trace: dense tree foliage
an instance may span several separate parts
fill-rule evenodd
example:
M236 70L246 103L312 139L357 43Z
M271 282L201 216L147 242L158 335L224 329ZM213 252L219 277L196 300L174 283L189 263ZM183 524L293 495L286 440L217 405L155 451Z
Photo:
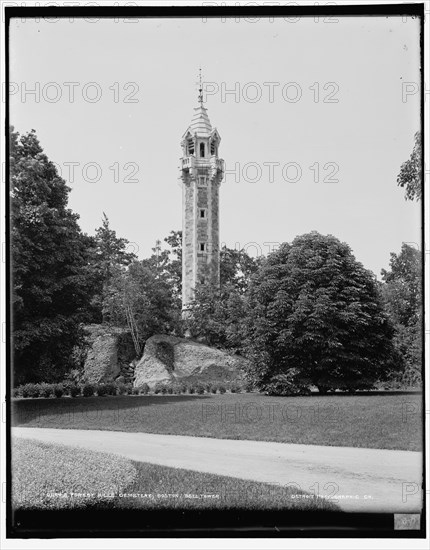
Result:
M167 268L170 274L170 279L173 286L173 291L180 300L182 292L182 231L171 231L168 237L164 238L164 242L168 244L170 248L168 252L169 256L169 261L167 265Z
M195 298L189 308L186 326L192 336L203 340L209 345L238 352L242 351L243 337L243 325L246 303L245 299L232 284L228 283L220 288L215 288L207 284L199 284L195 291Z
M202 339L210 345L232 350L239 353L243 346L243 325L246 308L246 300L245 295L251 280L252 275L257 272L262 258L252 258L243 250L231 249L225 246L220 250L220 289L208 284L198 284L195 290L195 298L189 309L189 316L186 324L191 335Z
M397 180L398 185L403 188L405 188L405 198L409 200L420 200L422 195L422 145L421 132L417 132L414 137L415 143L410 158L402 164Z
M241 294L245 293L248 288L252 275L256 273L262 262L262 257L254 258L250 256L243 250L233 249L223 246L220 251L220 282L221 288L230 285Z
M384 282L381 286L387 309L394 324L396 331L394 341L401 360L398 371L394 373L403 385L415 385L421 382L422 356L422 260L420 251L404 242L400 254L391 253L390 271L382 270L382 278Z
M14 370L16 382L60 379L69 366L69 360L72 349L81 337L80 323L87 319L87 305L91 298L94 279L89 263L92 240L81 232L77 222L79 216L67 208L69 188L42 150L34 130L21 137L12 127L10 137L11 248L13 297L13 326Z
M298 237L290 244L285 243L275 252L270 255L251 283L248 307L246 350L254 362L254 374L262 382L269 380L274 374L287 373L294 368L298 373L297 381L316 385L321 392L336 389L352 390L370 388L377 379L384 376L389 367L393 356L392 339L393 330L383 309L382 302L374 276L355 260L349 247L332 236L324 236L314 232Z
M136 254L127 250L129 243L126 239L118 237L113 229L111 229L109 220L105 213L103 213L102 226L96 229L93 252L91 255L91 264L93 269L95 282L93 289L94 293L94 297L91 303L94 322L108 322L110 311L106 301L109 294L113 278L118 276L122 269L136 259Z
M163 240L169 245L169 249L163 249L160 240L156 241L150 257L139 261L135 260L127 266L125 262L117 263L107 286L104 311L104 317L108 322L118 326L128 326L133 336L137 357L141 354L145 340L156 333L182 334L181 315L181 307L182 235L180 231L171 231L168 237Z
M170 247L163 250L161 241L157 241L150 257L138 262L133 262L128 269L117 269L116 275L110 284L105 315L114 324L127 325L135 333L138 344L137 349L142 349L143 343L147 338L157 332L181 334L188 328L193 336L203 339L211 345L238 350L243 342L237 321L243 318L244 301L242 296L249 283L250 277L258 268L258 262L242 251L232 250L224 247L221 252L221 288L214 288L208 284L197 285L195 300L191 307L191 313L184 328L181 319L182 299L181 295L182 261L182 231L173 231L163 240Z
M135 343L136 355L140 356L145 340L156 333L181 333L180 319L181 313L180 303L175 298L169 278L161 269L157 271L148 259L141 261L134 261L127 269L119 270L112 279L105 302L107 315L111 323L117 326L128 326L132 333Z
M157 240L149 258L143 260L144 265L155 271L159 277L163 278L168 285L174 301L178 304L181 300L182 286L182 231L171 231L168 237L163 240L169 245L169 249L163 249L161 241Z
M11 245L13 284L13 334L15 383L60 380L72 366L72 351L82 341L84 324L90 322L128 326L133 336L137 357L141 354L145 340L156 333L183 335L185 330L211 345L246 355L250 360L249 377L272 393L288 390L303 393L313 384L322 392L337 389L350 390L370 388L378 380L394 372L404 383L415 384L421 379L421 266L420 252L405 244L398 255L392 253L389 271L382 270L382 284L355 259L349 247L332 236L323 236L315 232L297 237L291 244L286 243L266 258L252 258L244 251L223 247L220 252L220 288L198 283L187 320L183 323L181 314L182 270L182 231L171 231L163 242L157 241L149 257L138 261L127 240L117 236L105 214L93 238L83 234L78 225L78 216L68 208L69 189L41 148L34 130L22 136L12 130L10 139ZM402 165L399 181L409 199L421 197L421 141L418 133L412 158Z

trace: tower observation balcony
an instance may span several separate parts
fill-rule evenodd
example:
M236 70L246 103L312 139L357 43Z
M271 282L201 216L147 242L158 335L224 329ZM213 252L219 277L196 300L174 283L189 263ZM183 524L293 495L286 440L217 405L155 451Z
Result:
M182 170L190 170L194 169L196 161L195 156L193 155L185 157L184 156L181 160L181 166Z

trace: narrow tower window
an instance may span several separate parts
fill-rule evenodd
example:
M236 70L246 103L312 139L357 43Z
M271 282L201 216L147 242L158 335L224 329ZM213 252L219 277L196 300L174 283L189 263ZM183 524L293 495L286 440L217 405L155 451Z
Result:
M188 139L188 153L189 155L193 155L194 153L194 143L192 139Z
M205 147L204 143L200 143L200 157L205 157Z
M200 209L200 218L204 219L205 217L206 219L206 209Z
M199 248L200 252L205 252L206 250L206 243L201 242Z
M215 155L216 153L216 146L215 142L211 142L211 155Z

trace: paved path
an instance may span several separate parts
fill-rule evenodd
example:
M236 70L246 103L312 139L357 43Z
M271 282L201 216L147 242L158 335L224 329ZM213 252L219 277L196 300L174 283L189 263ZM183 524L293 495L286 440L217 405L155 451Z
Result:
M422 454L418 452L326 446L303 445L243 440L232 440L184 436L110 431L14 427L11 432L13 436L79 447L121 455L133 460L173 467L193 470L244 479L285 485L291 483L307 492L335 498L344 511L361 512L419 513L421 509Z

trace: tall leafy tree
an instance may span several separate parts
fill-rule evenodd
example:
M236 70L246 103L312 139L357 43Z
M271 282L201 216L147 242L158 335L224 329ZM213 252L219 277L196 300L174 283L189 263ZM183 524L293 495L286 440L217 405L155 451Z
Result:
M254 361L255 369L254 376L263 383L275 374L288 373L293 369L299 373L298 381L316 385L321 392L336 389L350 390L370 388L376 380L386 375L393 354L392 341L393 330L385 313L374 275L357 262L348 246L332 236L325 236L314 232L297 237L291 244L286 243L270 255L252 281L250 289L247 324L247 344L248 354Z
M171 231L168 237L163 240L169 245L169 249L163 249L161 241L157 240L152 250L152 254L149 258L144 260L145 264L155 270L158 276L163 278L168 282L171 287L171 291L176 301L180 300L182 289L181 279L182 279L182 231Z
M44 153L34 130L22 136L11 127L10 142L11 250L13 295L13 339L15 383L29 381L61 379L64 373L70 366L69 361L72 349L81 338L80 323L87 319L87 305L91 298L94 279L89 264L92 240L81 232L77 222L79 216L67 208L69 188L58 174L55 166Z
M175 299L169 280L162 271L157 272L147 260L132 262L126 270L120 271L112 278L105 301L107 314L112 323L118 326L128 326L134 337L137 357L141 353L145 340L156 333L181 333L180 320L181 311Z
M173 258L170 259L170 263L168 268L170 272L173 284L179 297L182 291L182 231L171 231L169 235L165 239L164 237L164 242L168 244L170 248L170 252Z
M252 275L257 272L258 269L262 262L263 257L255 258L251 257L243 250L233 249L223 246L220 252L220 281L221 287L223 287L230 284L241 294L245 293L249 285Z
M182 251L181 244L182 237L181 232L172 231L164 241L169 245L169 249L163 249L161 240L157 240L149 257L139 261L134 260L129 264L130 256L121 257L112 268L109 283L106 288L104 304L104 312L105 318L115 325L128 326L133 336L137 357L141 353L146 339L156 333L169 333L182 334L181 317L181 274L182 266L181 255ZM121 240L121 252L124 248L126 240Z
M194 301L190 304L188 317L185 324L193 337L202 339L209 345L238 352L242 352L243 336L244 328L243 324L245 316L246 304L244 296L230 283L215 289L212 284L197 284Z
M387 309L394 323L396 332L394 341L400 357L402 359L398 374L402 383L409 385L417 385L421 380L422 358L422 263L420 251L404 242L399 254L391 253L390 270L381 270L383 282L381 286Z
M109 321L105 302L113 277L117 277L119 272L137 258L133 252L127 250L129 241L124 238L118 237L115 230L111 229L109 220L106 214L103 213L102 225L96 230L94 252L92 256L92 264L96 279L96 289L95 296L92 303L94 310L94 322Z
M117 237L116 231L111 229L109 220L106 214L103 212L102 226L96 229L95 237L95 241L97 248L97 262L103 275L103 279L108 282L117 266L124 266L129 265L132 261L136 259L136 255L128 250L129 241L125 238Z
M405 199L410 200L420 200L422 195L422 145L421 132L416 132L414 139L415 143L410 158L402 164L397 180L399 186L405 189Z
M243 345L244 318L246 307L245 295L249 285L252 275L256 273L261 262L261 258L255 259L251 257L243 250L231 249L224 246L220 252L220 288L215 288L210 284L200 283L195 290L195 297L190 307L190 314L186 324L192 336L204 339L210 345L232 350L241 353ZM209 281L209 276L203 278Z

